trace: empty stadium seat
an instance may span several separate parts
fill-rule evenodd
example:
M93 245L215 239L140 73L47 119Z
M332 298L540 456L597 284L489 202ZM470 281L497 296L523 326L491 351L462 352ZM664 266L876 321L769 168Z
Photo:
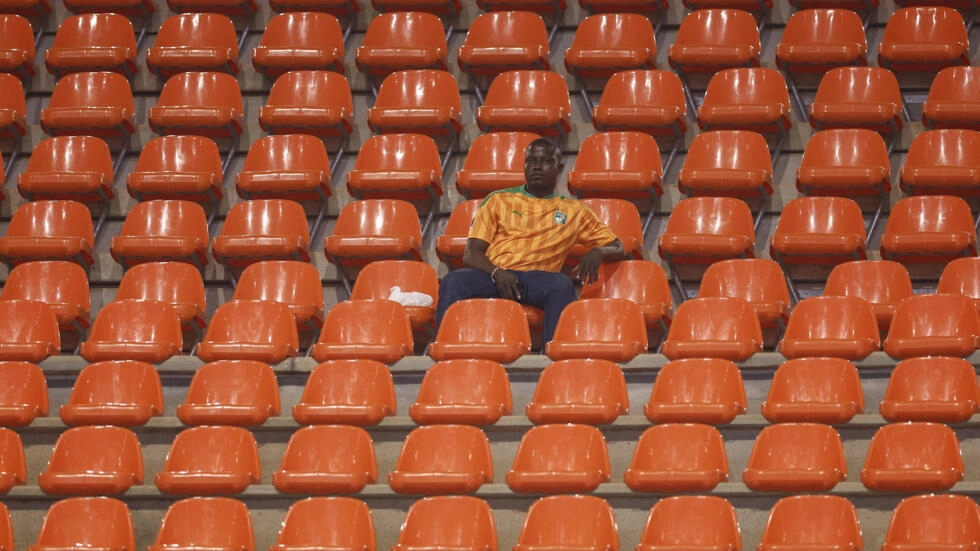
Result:
M967 29L962 16L955 8L946 6L917 6L898 9L889 16L878 49L878 66L895 71L936 71L950 66L961 65L970 65Z
M978 97L976 84L980 78L980 70L971 67L951 67L940 70L931 83L927 97L922 105L922 121L927 128L960 128L980 130L980 97Z
M181 353L182 341L181 323L175 308L169 304L154 300L115 300L104 305L98 313L88 337L80 346L80 354L86 361L93 362L111 360L134 360L157 364Z
M199 426L186 429L177 434L174 439L162 470L155 477L156 486L161 492L171 495L193 495L202 496L222 494L236 494L245 490L249 485L260 481L261 472L258 448L254 436L245 428L233 426Z
M803 357L788 360L780 364L772 378L767 397L760 406L763 416L772 423L795 422L836 424L849 422L854 415L862 412L864 407L864 395L856 366L850 361L843 358L827 357Z
M977 153L980 149L980 132L964 129L935 129L923 131L917 134L910 145L901 170L899 182L902 190L908 195L951 195L963 197L976 197L980 191L980 165L977 161Z
M193 71L216 71L237 75L239 71L239 48L234 24L229 16L218 13L184 13L167 17L161 24L153 45L146 51L146 63L151 72L161 78L166 79L180 72Z
M359 427L346 425L315 425L301 428L290 436L278 470L273 473L272 483L279 492L293 494L315 494L356 493L362 491L366 485L377 482L377 464L372 440L367 431Z
M738 415L745 412L748 403L740 371L732 361L718 358L696 357L669 361L659 370L648 400L643 409L645 417L655 423L668 423L681 422L713 424L728 424Z
M558 495L539 498L531 504L522 525L514 551L531 551L552 548L564 548L615 549L619 548L619 538L613 510L609 503L598 497L586 495Z
M110 426L80 426L65 430L58 437L46 467L38 476L38 484L43 492L50 495L115 495L124 493L133 485L142 485L144 468L142 453L137 435L127 428Z
M567 85L560 73L544 70L514 70L501 73L494 79L487 91L484 104L476 109L477 124L483 132L509 131L526 131L561 139L571 131L571 108Z
M28 79L35 73L34 62L36 53L34 32L29 20L22 16L9 13L0 13L0 72L9 73L21 79Z
M511 470L506 473L506 483L513 491L521 493L568 493L591 492L600 484L610 480L611 471L605 439L600 430L591 425L575 424L551 424L536 426L526 431L522 437Z
M541 136L528 132L491 132L476 136L471 143L461 169L457 171L455 179L457 191L466 199L479 199L494 191L523 185L525 181L523 160L527 146Z
M47 416L49 409L48 386L41 368L35 364L24 361L0 361L0 424L4 427L20 427L28 425L36 418Z
M59 78L68 73L84 71L110 71L119 72L131 80L138 70L136 59L138 54L136 38L131 21L124 15L116 13L92 13L71 16L63 20L59 26L52 45L45 51L45 64L49 72Z
M368 359L339 359L320 363L310 374L300 399L292 408L292 415L300 424L338 424L368 426L378 424L384 417L394 415L397 409L394 383L388 367L379 361Z
M41 362L49 356L59 354L61 346L60 334L56 317L52 309L42 302L21 300L2 300L0 304L0 361L22 361L36 363Z
M892 514L882 546L882 551L896 551L915 547L930 548L968 548L975 545L980 537L980 512L975 501L967 496L957 495L921 495L907 497L900 501Z
M110 551L123 551L135 548L134 524L128 506L122 501L107 497L75 497L55 502L47 511L35 543L26 547L31 551L51 551L57 549L76 549L95 548Z
M937 263L941 266L958 257L971 257L977 255L977 233L969 205L963 198L945 195L909 196L901 198L893 205L881 238L880 252L883 259L897 261L903 264L930 264Z
M371 5L377 12L382 13L393 11L421 11L437 15L442 19L447 20L445 34L448 40L452 33L458 18L463 8L461 0L371 0ZM356 7L358 2L353 2Z
M62 421L68 426L98 425L141 426L152 417L164 415L164 399L160 377L153 365L146 362L125 360L94 362L85 366L78 375L66 403L60 407L59 414Z
M0 138L17 140L25 134L27 129L26 116L26 99L23 85L20 79L12 74L0 73L0 123ZM7 171L10 168L8 159Z
M311 347L311 355L319 362L338 359L370 359L392 364L405 356L411 355L414 349L414 343L411 323L404 307L395 301L384 299L369 299L365 300L349 300L335 304L327 313L318 341Z
M352 30L361 8L360 3L354 0L272 0L269 7L278 12L324 12L346 21L342 39L346 40Z
M340 143L334 159L336 164L342 156L353 128L354 110L350 88L346 78L343 74L327 70L294 70L277 77L270 90L267 101L259 110L258 118L261 128L271 134L308 134L324 138L339 139Z
M310 262L310 236L304 210L300 204L294 201L279 199L256 199L237 203L230 208L218 235L214 237L212 244L212 255L225 269L226 275L235 280L235 272L253 263L265 260L297 260L303 262Z
M8 508L4 505L0 505L0 546L7 550L14 549L14 536L12 522Z
M206 548L218 551L254 551L254 535L250 513L244 503L235 499L220 497L192 497L173 502L168 508L162 520L154 542L147 548L151 551L163 551L168 548Z
M201 272L208 265L207 252L209 243L207 217L202 207L190 201L174 200L152 200L133 205L126 217L119 234L111 238L109 247L113 258L126 269L145 262L182 261L190 263Z
M670 359L701 357L723 358L734 361L744 361L763 349L763 338L758 316L753 306L747 300L733 297L692 298L681 303L676 310L665 341L662 346L663 353Z
M861 550L863 545L860 523L854 506L847 498L837 495L797 495L782 498L773 505L763 531L757 551L798 550L820 548Z
M906 493L919 493L944 491L949 489L964 476L964 466L958 438L952 429L943 424L927 422L888 423L877 430L868 449L861 475L861 482L871 491L900 491Z
M240 87L234 76L225 73L192 71L178 73L166 80L161 89L156 105L148 109L148 119L151 129L159 135L184 134L236 139L242 132L244 111Z
M624 363L634 358L637 354L646 353L648 346L646 323L639 306L630 300L618 298L593 298L574 301L562 311L552 340L546 344L545 353L553 360L578 359L582 358L601 359Z
M948 263L941 273L937 287L936 292L942 294L957 294L965 296L971 299L980 313L980 260L975 257L965 257L952 260Z
M654 551L660 549L699 547L737 550L741 548L741 538L738 521L732 504L723 498L715 496L672 496L657 501L651 509L636 551Z
M396 289L403 293L422 293L432 298L432 303L427 306L417 304L403 305L414 332L434 333L435 329L434 320L436 303L438 296L439 280L435 269L427 263L419 260L377 260L366 265L358 275L351 292L350 300L381 299L389 299Z
M911 357L898 362L892 370L879 411L888 422L925 421L945 423L956 423L966 421L980 408L980 388L973 365L964 359L946 356Z
M388 474L388 484L395 492L405 494L457 494L474 492L484 484L493 482L493 467L489 441L481 429L472 425L431 425L413 429L406 437L394 469Z
M202 365L196 370L187 389L187 394L183 402L177 406L176 413L181 422L188 426L207 425L219 425L252 426L261 425L271 416L278 416L280 409L279 387L273 370L268 364L253 360L219 360Z
M669 283L662 268L656 262L639 260L603 263L599 269L599 279L592 284L582 286L580 298L618 298L630 300L638 305L643 315L648 332L648 344L654 345L659 343L659 339L665 336L671 320L672 298ZM649 339L650 332L659 330L660 334L655 336L657 341Z
M355 51L354 59L357 69L364 74L376 94L378 83L391 73L399 70L426 69L447 70L448 45L442 31L443 26L438 16L430 13L415 11L395 11L377 14L369 23L360 46Z
M197 355L206 362L221 360L254 360L274 364L297 355L299 346L295 318L286 304L265 300L231 300L218 306L209 323L204 337L195 350Z
M794 493L808 491L830 491L837 483L846 479L847 472L845 454L840 435L829 425L818 423L781 423L764 427L755 440L742 480L752 491L772 491Z
M120 74L102 71L73 73L58 79L47 106L41 110L40 123L45 132L51 136L90 135L105 138L122 138L126 146L131 135L136 132L135 111L133 96L129 82Z
M181 262L148 262L134 266L124 273L116 294L115 300L155 300L170 304L175 310L181 323L182 332L194 332L194 340L204 333L205 323L206 300L204 284L201 274L194 266Z
M899 262L891 261L864 260L847 262L835 266L829 274L823 292L824 296L854 296L862 298L870 303L877 319L879 331L884 333L889 327L896 308L901 300L913 294L912 284L908 271Z
M313 547L357 549L368 551L375 551L375 531L371 511L365 503L356 499L344 497L312 497L295 502L290 506L271 551L297 551Z
M762 328L784 327L788 318L791 301L782 270L774 261L766 259L745 258L724 260L713 263L704 272L698 289L697 298L732 297L746 299L755 310Z
M827 356L859 361L882 347L876 318L870 304L862 298L855 296L815 296L805 298L798 302L791 312L784 335L778 346L778 351L787 358L798 358L814 356Z
M494 299L469 299L456 302L450 305L445 314L434 341L428 345L428 354L437 361L461 358L483 358L505 363L512 362L530 351L531 339L526 316L519 303L510 300L493 298ZM486 323L486 320L494 320L494 323Z
M980 344L980 319L971 299L961 295L941 294L923 294L908 297L902 300L895 312L888 334L883 343L883 348L888 355L896 359L902 359L920 356L940 355L965 357L971 355Z
M894 144L895 138L903 126L903 100L897 79L891 71L878 67L838 67L824 73L809 109L810 125L817 129L838 128L868 128L883 134L890 134L889 152Z
M493 11L477 15L470 24L463 43L457 50L457 60L460 68L467 74L481 105L486 87L484 80L490 79L507 70L526 69L550 70L550 50L548 30L541 16L531 11Z
M23 485L27 483L27 467L23 443L17 432L8 428L0 428L0 494L6 494L14 485ZM6 548L12 550L13 546Z
M605 359L583 359L561 359L546 366L539 376L533 395L525 410L527 416L534 424L561 423L577 423L600 425L612 423L618 416L628 414L629 402L625 378L621 369L616 363Z
M91 303L88 275L83 268L76 264L66 261L53 260L25 262L11 269L0 293L0 300L35 300L49 304L57 319L62 333L80 333L89 327Z
M755 67L726 69L714 74L709 81L702 103L697 111L698 123L702 130L725 129L737 129L753 131L777 138L772 148L773 161L777 159L788 136L788 131L791 126L791 105L784 77L777 69Z
M138 201L165 199L191 201L207 206L209 212L208 223L214 218L223 195L222 185L223 173L220 153L214 141L207 137L188 135L154 137L148 141L141 151L134 170L126 175L127 191ZM166 217L157 224L167 224ZM135 206L133 210L141 207Z
M324 313L323 290L318 269L312 264L291 260L267 260L248 265L243 272L232 296L232 300L266 300L286 304L294 316L299 332L308 331L318 334L323 324Z
M493 515L489 505L484 500L469 496L435 496L421 499L410 505L396 542L391 551L419 551L435 547L463 549L497 549L497 533Z
M415 402L409 406L408 414L419 425L436 424L467 424L481 426L495 424L502 416L511 414L513 406L509 381L506 371L499 362L483 359L454 359L437 362L427 369L420 385Z
M477 210L483 199L469 199L459 203L453 210L448 219L442 235L437 236L435 248L437 256L450 270L463 267L462 259L469 230Z
M639 438L630 463L624 474L624 481L631 490L638 492L704 492L712 490L719 483L728 480L729 468L727 455L721 433L716 428L703 424L666 423L647 428ZM640 543L653 544L651 540L643 539Z
M344 63L345 49L343 32L336 17L330 14L317 11L299 11L301 12L280 13L270 18L266 25L259 43L252 51L252 64L254 69L273 81L285 72L296 70L332 70L343 74L345 70Z

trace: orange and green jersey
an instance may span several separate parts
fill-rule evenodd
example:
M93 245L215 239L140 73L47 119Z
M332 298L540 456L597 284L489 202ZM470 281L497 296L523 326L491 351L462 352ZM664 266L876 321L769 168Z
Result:
M589 248L607 245L617 238L588 206L575 199L557 194L539 198L525 191L524 185L493 192L486 197L478 210L467 237L480 239L490 244L487 253L488 259L497 266L520 271L539 270L556 272L561 270L567 254L575 244L579 243Z

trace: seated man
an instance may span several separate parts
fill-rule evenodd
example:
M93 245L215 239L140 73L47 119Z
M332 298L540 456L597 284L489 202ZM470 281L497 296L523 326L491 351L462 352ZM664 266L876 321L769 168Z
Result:
M576 298L572 279L561 271L567 254L577 242L589 248L571 274L584 284L597 280L600 263L626 259L623 245L590 208L573 198L558 195L555 191L563 166L560 149L552 142L541 137L527 147L524 167L526 182L524 186L501 190L488 195L477 212L470 230L463 258L466 267L448 273L440 284L436 323L440 324L448 306L457 301L472 298L506 298L544 310L543 343L551 342L561 311Z

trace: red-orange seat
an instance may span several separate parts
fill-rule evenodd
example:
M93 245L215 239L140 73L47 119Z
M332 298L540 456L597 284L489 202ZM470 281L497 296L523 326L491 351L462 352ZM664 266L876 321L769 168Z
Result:
M254 69L273 81L285 72L296 70L329 70L345 73L344 61L345 49L343 32L336 17L330 14L317 11L301 11L276 14L267 22L258 46L252 49L252 64Z
M514 551L542 551L548 549L600 549L611 550L619 548L619 539L612 507L602 498L586 495L557 495L539 498L532 503L522 525Z
M167 17L161 24L153 45L146 52L146 63L151 72L161 78L169 78L177 73L191 71L215 71L237 75L239 71L239 47L234 24L229 16L219 13L183 13Z
M181 422L188 426L207 425L221 425L250 426L261 425L271 416L278 416L280 409L279 387L273 370L268 364L253 360L219 360L205 364L197 369L189 385L183 402L177 406L176 413Z
M748 488L754 491L773 491L794 493L808 491L828 491L846 478L847 471L844 450L839 433L828 425L819 423L782 423L765 426L755 440L746 468L741 477Z
M429 344L428 353L436 361L454 359L481 358L506 363L512 362L530 351L531 341L527 318L520 304L506 299L468 299L451 304L445 314L434 341ZM492 324L485 320L495 320Z
M9 73L18 78L25 79L32 77L35 72L34 63L36 53L34 32L30 21L23 16L10 13L0 13L0 73Z
M459 203L453 210L448 219L442 235L436 237L436 253L438 257L450 270L463 267L462 257L464 252L469 229L475 216L476 212L482 201L481 199L469 199Z
M260 482L261 472L258 448L254 437L248 429L234 426L199 426L182 430L174 439L162 470L156 474L155 484L162 493L172 495L197 495L236 494L242 492L251 484Z
M704 272L698 289L697 298L732 297L747 300L755 310L762 328L784 327L788 318L791 301L782 270L774 261L766 259L745 258L724 260L713 263Z
M550 55L549 34L543 18L539 14L526 10L526 5L511 11L491 11L477 15L470 24L463 43L457 50L457 61L459 66L469 77L478 99L482 103L487 81L508 70L550 70Z
M643 260L618 261L600 265L598 281L590 285L584 285L581 290L580 298L617 298L629 300L638 305L643 315L648 333L652 330L661 330L660 338L664 337L671 321L673 300L669 283L663 269L655 262ZM649 339L647 344L657 344Z
M148 119L151 129L159 135L184 134L237 139L243 130L244 111L240 87L235 77L227 73L191 71L178 73L168 79L161 89L156 105L148 109Z
M396 493L409 494L450 494L471 493L493 480L493 467L489 441L481 429L472 425L430 425L414 429L407 435L395 466L388 476L388 484Z
M457 171L455 179L457 191L466 199L481 199L493 191L523 185L525 181L523 160L527 145L541 136L528 132L493 132L480 135L474 138L468 150L461 169Z
M319 332L323 323L324 313L323 290L318 269L312 264L291 260L265 260L248 265L243 272L232 296L232 300L265 300L286 304L294 316L298 331L308 331Z
M486 132L499 131L526 131L559 138L567 135L571 130L570 122L571 114L570 101L566 83L559 73L546 70L511 70L498 74L488 88L484 104L477 108L477 123L480 129Z
M599 429L591 425L577 424L551 424L534 426L522 435L511 470L506 473L506 483L513 491L521 493L581 493L594 491L601 483L610 481L611 469L605 439Z
M23 85L20 79L12 74L0 73L0 112L0 138L5 139L19 140L27 132L26 113L26 99ZM7 170L10 169L8 160Z
M414 332L434 332L435 328L434 324L435 308L437 304L439 281L436 271L431 265L419 260L377 260L366 265L358 275L351 292L350 300L389 299L397 288L401 293L423 293L432 299L431 305L426 306L414 304L410 305L403 305L411 323Z
M173 199L191 201L208 206L211 213L210 218L214 217L223 194L222 186L223 176L221 155L214 141L204 136L184 135L154 137L148 141L140 153L135 169L126 176L126 186L130 194L138 201L158 199Z
M893 368L882 401L879 405L879 412L888 422L921 421L955 423L967 421L980 407L980 388L973 365L963 358L945 356L930 356L904 359Z
M183 332L193 332L196 338L202 334L205 327L206 295L201 273L191 265L183 262L148 262L134 266L125 272L119 284L115 299L120 300L130 299L135 300L156 300L170 304L176 310Z
M921 495L904 498L893 511L881 549L885 551L900 551L906 549L968 549L975 546L980 536L980 512L975 501L971 497L960 495Z
M297 355L299 346L298 341L298 333L294 316L286 304L265 300L231 300L220 305L209 322L205 336L197 346L196 353L205 362L220 360L256 360L272 364L280 362Z
M412 504L407 512L396 544L392 547L392 551L420 551L433 548L448 549L481 549L492 550L497 549L497 534L493 514L487 502L479 498L468 496L436 496L424 498Z
M548 32L549 40L553 39L558 29L561 25L567 5L565 0L532 0L524 2L516 0L477 0L476 3L479 8L487 12L500 11L511 11L520 10L531 11L552 19L551 27Z
M648 400L643 409L645 415L651 422L658 423L689 422L711 424L725 424L730 422L738 415L746 411L747 401L740 371L733 362L718 358L698 357L670 361L661 368L656 378Z
M976 257L965 257L952 260L947 263L940 276L936 292L942 294L957 294L965 296L971 299L980 313L980 260Z
M76 135L51 137L40 141L31 154L27 167L17 178L17 187L20 195L29 200L70 200L90 205L99 205L100 214L106 211L113 196L112 184L114 179L113 160L108 145L100 137ZM103 213L94 227L99 227L105 218Z
M883 346L886 353L893 358L902 359L923 356L940 355L965 357L971 355L980 344L980 319L971 299L961 295L949 294L923 294L904 298L897 308Z
M659 492L668 493L709 491L728 479L729 468L727 455L721 433L714 427L702 424L666 423L656 425L645 430L638 440L629 466L624 473L624 481L631 490L638 492ZM649 546L650 540L644 540Z
M136 434L127 428L111 426L81 426L68 429L61 433L56 441L45 470L38 477L38 484L43 492L50 495L113 495L125 493L132 485L142 485L144 469L141 447Z
M274 544L269 551L299 551L303 549L320 548L371 551L375 551L375 529L370 509L363 501L345 497L311 497L293 503L289 508Z
M180 320L174 307L169 304L154 300L115 300L104 305L97 315L87 339L80 346L80 354L89 362L112 360L129 360L144 361L156 364L181 353L183 339Z
M314 425L299 429L290 436L278 470L273 473L272 483L279 492L293 494L344 494L361 492L366 485L377 482L377 464L372 440L367 431L359 427L346 425Z
M135 548L134 526L128 506L122 501L107 497L76 497L57 501L47 510L35 544L27 546L28 551L53 551L59 549L101 549L107 551L127 551Z
M365 300L350 300L337 303L328 311L317 343L312 346L311 355L319 362L338 359L370 359L392 364L413 352L414 344L411 323L404 307L395 301L384 299L369 299Z
M377 14L369 23L361 43L354 52L354 59L357 69L364 74L376 93L377 84L393 72L402 70L425 69L447 70L448 47L441 20L434 14L421 11L394 11Z
M912 141L900 172L900 187L907 195L951 195L963 197L975 197L980 194L980 131L965 129L936 129L919 132Z
M881 241L881 258L889 260L894 260L904 264L928 264L937 263L943 266L954 258L977 256L977 233L969 205L963 198L945 195L911 196L901 198L892 206Z
M259 110L258 118L261 128L271 134L309 134L324 138L338 138L342 140L336 158L342 157L347 138L353 130L353 106L351 92L347 79L343 74L326 70L292 70L277 77L270 90L267 101Z
M551 363L541 372L532 397L525 409L526 416L535 424L559 423L577 423L600 425L612 423L618 416L628 414L629 402L625 378L621 369L616 363L605 359L566 359Z
M614 298L594 298L574 301L562 311L555 332L553 340L547 343L545 353L553 360L579 359L583 358L602 359L623 363L630 361L638 354L645 353L648 348L646 325L642 312L637 304L626 299Z
M741 551L741 538L738 521L734 508L726 499L715 496L672 496L657 501L651 509L635 551L657 551L663 549L685 548L726 549L732 551Z
M41 260L22 263L11 269L0 293L0 300L33 300L43 302L50 306L58 321L62 333L80 333L89 327L91 303L88 275L82 267L72 262L56 260L45 261Z
M734 361L744 361L763 348L763 338L758 316L752 304L742 298L726 297L688 299L677 307L666 339L662 346L663 353L670 359L702 357L722 358Z
M20 427L29 425L35 418L47 416L49 409L48 386L41 368L33 363L22 361L0 361L0 426L7 427Z
M874 312L867 301L857 296L815 296L802 299L792 310L784 335L778 346L778 351L788 358L798 358L814 356L827 356L859 361L880 348L880 335Z
M200 272L208 265L207 252L209 242L207 217L202 207L194 202L178 200L153 200L134 204L126 217L119 235L110 239L110 250L113 258L126 269L145 262L180 261L191 263Z
M777 159L787 138L791 123L791 105L784 77L777 69L754 67L726 69L714 74L709 81L703 100L697 112L698 124L702 130L730 129L754 131L769 136L776 136L778 140L773 147L773 158Z
M60 407L59 414L62 421L68 426L95 425L139 426L146 423L151 417L164 415L164 399L160 377L153 365L146 362L127 360L113 360L93 363L84 367L78 375L67 402Z
M858 517L855 507L847 498L836 495L797 495L782 498L773 505L763 531L757 551L803 551L809 549L834 549L859 551L863 549L862 535Z
M980 130L980 97L977 86L980 76L980 68L969 67L951 67L940 70L932 81L927 97L922 106L922 122L929 128L960 128Z
M462 129L462 110L459 90L454 76L447 71L425 69L396 71L385 78L378 90L378 94L373 107L368 109L367 120L370 129L377 133L391 133L414 132L434 136L448 136L451 143L455 145L456 137Z
M438 362L426 370L415 401L408 409L409 416L418 424L465 424L481 426L495 424L503 415L510 415L513 407L509 380L506 372L499 362L483 359L453 359Z
M870 303L877 319L879 331L886 333L896 309L901 300L913 294L911 279L905 267L894 261L863 260L842 263L832 269L827 279L823 294L827 296L853 296L865 299Z
M41 110L40 123L46 133L53 136L72 135L90 135L105 138L122 138L127 142L136 129L134 100L130 85L124 76L111 72L95 72L73 73L58 79L47 107Z
M856 366L848 359L831 357L804 357L787 360L780 365L773 376L766 399L762 402L761 411L764 417L772 423L795 422L836 424L849 422L854 415L863 412L864 400L861 382Z
M926 6L906 7L898 9L889 16L878 49L877 61L879 66L894 71L936 71L951 66L959 65L966 66L970 65L967 28L960 13L952 6Z
M295 201L279 199L255 199L234 204L229 210L219 234L213 238L212 254L224 267L227 274L234 278L234 271L263 260L296 260L309 263L310 236L304 209Z
M19 435L15 431L8 428L0 428L0 494L6 494L13 486L27 484L27 466L23 444ZM14 550L13 544L5 549Z
M254 535L251 517L245 504L235 499L222 497L193 497L176 501L169 506L163 518L154 543L148 547L149 551L163 551L167 549L210 549L216 551L254 551Z
M59 354L61 346L60 334L56 317L52 309L43 302L20 300L2 300L0 304L0 361L22 361L36 363L41 362L49 356Z
M133 78L138 69L136 59L138 55L136 37L132 24L126 16L118 13L92 13L71 16L63 20L59 26L52 45L45 52L45 64L49 72L59 78L68 73L86 71L111 71L118 72L129 78Z
M836 128L868 128L884 134L892 134L892 143L903 126L902 108L903 100L897 79L891 71L878 67L838 67L826 72L820 80L814 99L809 108L810 125L817 129Z
M878 429L871 441L861 473L861 481L871 491L900 491L906 493L938 492L947 490L964 477L964 467L959 441L954 431L945 424L926 422L889 423Z
M372 359L336 359L319 364L310 374L299 402L292 407L292 415L300 424L337 424L367 426L378 424L384 417L394 415L397 408L394 384L391 373L385 364Z

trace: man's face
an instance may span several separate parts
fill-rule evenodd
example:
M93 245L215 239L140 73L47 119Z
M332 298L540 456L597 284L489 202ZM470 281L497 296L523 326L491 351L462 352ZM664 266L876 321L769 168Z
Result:
M527 186L527 190L534 195L541 196L549 195L554 192L559 175L563 167L559 153L550 154L545 147L537 146L532 146L526 153L524 169Z

